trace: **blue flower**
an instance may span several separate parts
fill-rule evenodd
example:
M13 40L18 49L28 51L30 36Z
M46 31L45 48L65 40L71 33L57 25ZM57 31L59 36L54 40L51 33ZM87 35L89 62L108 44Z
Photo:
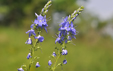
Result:
M76 39L75 35L71 35L73 39L74 37Z
M39 27L43 27L41 26L47 24L46 20L46 16L43 17L40 13L40 15L37 15L37 17L34 21L34 23L38 25Z
M66 40L65 41L66 44L68 41L71 41L71 36L68 36Z
M63 60L63 64L67 64L67 60L65 60L67 59Z
M46 28L48 25L46 21L46 14L44 17L44 22L45 22L42 27L44 27L44 28L46 31L47 33L47 29Z
M37 16L37 18L39 21L40 22L44 20L44 18L41 14Z
M61 41L64 41L64 36L62 36L61 39Z
M43 28L43 26L47 33L47 31L46 27L48 26L46 19L46 14L44 17L40 14L41 15L37 15L36 13L34 14L38 17L34 20L34 22L37 26L37 29L39 27Z
M39 62L36 63L36 68L39 67L40 67Z
M64 31L69 31L70 29L69 25L70 27L68 20L64 25L59 28L59 31L66 30Z
M21 68L19 68L18 71L25 71Z
M56 42L61 43L60 37L58 37L55 41L55 45L56 43Z
M68 34L67 33L66 30L60 30L60 34L64 36Z
M32 42L31 38L27 38L29 39L24 43L28 44L32 44Z
M68 51L63 49L62 51L62 55L67 55L68 53Z
M32 57L30 52L27 56L27 60L28 59L31 57Z
M59 26L60 26L64 27L68 19L68 15L64 20Z
M47 28L45 28L49 25L48 24L44 24L43 26L47 33Z
M40 36L35 37L36 40L37 38L39 42L43 42L44 41L44 37L39 35Z
M66 44L68 40L66 38L65 42Z
M61 43L62 43L63 40L64 42L64 37L62 36L63 37L58 37L55 41L55 45L56 43L56 42Z
M54 51L52 55L55 57L56 57L56 53Z
M52 63L50 59L48 62L49 67L50 66L51 66Z
M64 31L62 30L69 31L70 30L69 26L69 22L68 21L67 22L68 18L67 16L64 20L59 26L61 26L59 29L59 31Z
M32 35L36 36L34 35L36 35L34 30L32 29L30 30L29 30L25 33L29 33L29 37Z
M41 15L40 14L37 18L37 20L36 25L37 23L39 27L42 27L43 24L46 24L46 21L44 21L44 17Z
M33 29L35 25L36 24L31 24L30 28L32 28Z
M34 21L34 24L38 25L38 22L37 17Z
M70 41L71 40L71 36L68 36L68 40Z
M61 43L62 43L62 38L61 37L62 33L60 31L56 40L55 41L55 45L56 43L56 42Z
M73 23L71 21L70 27L71 25L70 30L70 32L74 35L76 35L76 29L74 27Z

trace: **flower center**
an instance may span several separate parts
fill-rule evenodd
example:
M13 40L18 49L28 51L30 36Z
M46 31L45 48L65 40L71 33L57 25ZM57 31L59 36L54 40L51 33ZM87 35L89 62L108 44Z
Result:
M42 22L40 19L39 22Z
M67 29L67 27L64 28Z

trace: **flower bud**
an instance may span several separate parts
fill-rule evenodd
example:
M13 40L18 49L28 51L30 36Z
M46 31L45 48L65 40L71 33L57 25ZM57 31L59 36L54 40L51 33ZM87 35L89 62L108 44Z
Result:
M30 52L27 56L27 60L28 59L31 57L32 57Z
M56 57L56 53L54 51L52 55L55 57Z
M52 63L50 59L48 62L49 67L50 66L51 66Z
M67 55L68 52L66 52L68 51L63 49L62 51L62 55Z
M39 62L36 63L36 68L39 67L40 67Z
M21 68L19 68L18 71L25 71Z
M63 64L67 64L67 60L65 60L67 59L63 60Z
M32 44L32 41L30 37L25 43L28 44Z

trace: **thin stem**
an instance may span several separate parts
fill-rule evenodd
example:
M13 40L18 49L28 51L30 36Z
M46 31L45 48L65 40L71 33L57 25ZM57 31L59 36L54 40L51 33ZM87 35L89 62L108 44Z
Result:
M57 63L61 55L62 47L66 46L65 45L65 43L61 44L61 46L62 46L58 52L58 55L53 68L52 70L55 71L56 67L57 67Z
M29 71L30 71L31 66L34 56L35 46L36 48L37 42L37 38L34 44L34 46L32 43L31 53L32 57L29 64L29 69L26 70Z
M53 70L54 71L55 71L56 67L56 65L60 56L60 50L58 53L58 56L54 65Z

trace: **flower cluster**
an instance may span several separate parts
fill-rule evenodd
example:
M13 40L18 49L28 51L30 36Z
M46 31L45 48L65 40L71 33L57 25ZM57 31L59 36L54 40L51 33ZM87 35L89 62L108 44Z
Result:
M74 27L73 23L71 21L71 25L70 23L69 25L68 18L67 16L62 23L60 25L58 37L55 41L55 44L57 42L62 44L65 40L65 42L66 44L69 40L70 42L72 38L75 38L76 33L76 29Z
M46 19L46 15L44 16L40 15L42 14L38 15L36 13L34 14L38 17L34 20L34 24L31 25L31 29L32 27L33 29L35 24L36 28L40 28L38 27L43 28L43 26L46 31L47 32L46 26L47 28L48 25Z
M67 16L63 21L59 26L60 26L59 31L59 33L57 39L55 40L55 44L57 42L62 45L63 44L69 42L67 41L71 41L72 38L75 38L76 33L76 29L75 29L73 24L71 21L71 25L70 23L69 25L68 18ZM64 47L60 50L62 50L61 53L58 54L59 56L64 55L64 56L68 54L68 52ZM67 64L67 60L65 58L63 61L63 64ZM50 59L48 62L49 67L50 66L51 66L52 63ZM57 55L54 51L52 55L54 57L56 57ZM59 53L59 49L57 49L58 51ZM53 67L53 69L54 69L54 68Z
M55 43L58 42L60 44L65 44L71 41L72 38L75 38L76 33L76 29L75 29L72 21L71 24L69 23L68 18L67 16L63 21L59 26L60 26L58 36L56 40L55 39ZM64 48L66 47L62 47L61 55L62 54L63 55L67 55L68 51ZM63 64L67 64L67 60L65 58L63 61Z
M33 53L35 49L34 47L37 46L37 43L42 42L44 41L44 37L40 35L40 30L41 32L40 28L41 30L44 26L44 28L46 31L47 32L46 26L47 27L48 26L47 23L46 18L46 14L44 17L40 14L41 15L37 15L36 13L34 14L38 17L34 20L34 22L31 26L31 30L29 30L25 33L29 33L29 37L27 41L24 43L32 45L32 47L30 51L27 56L27 59L32 58L33 54ZM32 38L31 40L31 36L33 36L35 40L36 40L34 44L33 43ZM39 67L40 67L39 62L36 63L36 68ZM36 29L38 33L37 32L38 36L37 37L35 31ZM31 62L31 64L32 64L32 63Z
M43 42L44 41L44 37L40 35L40 30L41 32L40 28L41 30L43 28L43 26L47 33L47 31L46 27L48 26L47 23L46 18L46 14L44 17L40 14L41 15L37 15L36 13L34 14L38 17L34 20L34 22L31 26L31 30L29 30L25 33L29 33L29 37L27 41L24 43L29 44L33 46L30 51L28 55L27 54L27 59L32 58L33 53L32 55L33 51L34 53L35 48L34 47L38 44L36 43ZM33 36L35 40L36 40L34 44L33 43L31 37L32 36ZM36 63L36 68L39 67L40 67L39 62ZM38 36L37 37L35 31L36 29L38 33L37 32ZM32 63L31 62L31 64L32 64Z
M46 14L48 11L48 9L51 5L51 0L47 2L47 3L41 11L41 14L39 16L36 12L35 15L37 17L34 21L32 25L31 23L30 29L31 27L31 30L29 30L25 33L29 33L29 38L26 42L26 44L32 44L32 41L30 37L31 36L33 35L36 40L37 38L39 42L41 42L45 39L41 36L40 35L41 30L43 27L46 31L47 33L47 28L46 27L48 26L46 18ZM37 30L39 31L37 31L39 35L36 37L35 29Z
M33 36L34 36L35 39L38 39L39 42L43 42L44 38L44 37L40 35L40 28L41 28L45 27L43 28L47 31L46 27L48 26L47 23L46 18L46 14L44 17L41 15L37 15L36 13L34 14L38 17L34 20L34 22L31 26L31 30L29 30L25 33L29 33L29 37L27 41L26 40L26 44L32 44L32 41L30 37ZM36 36L35 29L38 30L38 36Z
M81 12L81 10L82 12L84 7L82 5L80 8L76 10L70 15L63 20L64 21L60 23L62 24L58 25L60 26L59 30L58 37L55 41L55 44L57 42L61 44L64 43L64 40L66 44L67 42L70 41L71 41L72 38L75 38L76 40L75 34L76 36L76 29L74 27L73 22L76 18Z

